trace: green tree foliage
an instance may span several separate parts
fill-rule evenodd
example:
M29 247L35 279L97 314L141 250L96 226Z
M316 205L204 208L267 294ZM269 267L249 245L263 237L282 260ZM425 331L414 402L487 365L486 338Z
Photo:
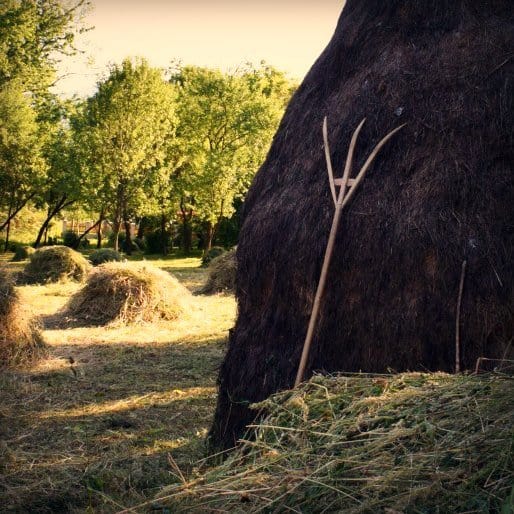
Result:
M173 140L176 121L175 112L175 88L164 80L160 70L150 67L145 60L135 61L125 60L121 65L113 67L108 78L99 84L98 91L85 105L82 122L75 124L78 128L78 141L82 148L82 159L88 170L85 185L98 209L109 214L114 223L117 249L117 235L123 222L125 226L127 245L130 249L130 235L129 222L136 216L153 213L158 209L159 191L169 175L168 166L168 151Z
M253 176L264 159L285 107L294 87L282 73L269 66L255 68L249 65L228 75L216 70L191 66L181 67L171 79L179 88L179 116L180 122L178 134L183 143L185 159L174 178L183 219L194 211L206 226L205 242L206 251L210 248L216 230L222 218L229 216L234 212L233 201L245 194Z
M3 218L0 222L0 230L6 230L6 249L8 245L10 223L18 213L37 193L45 176L46 164L42 156L42 139L39 126L36 119L36 113L21 90L21 86L13 82L0 88L0 209L3 214Z
M0 87L13 80L18 80L25 91L45 93L55 79L55 67L60 55L74 53L75 49L73 45L75 34L83 30L78 27L78 23L90 3L86 0L81 0L73 2L64 0L0 0Z

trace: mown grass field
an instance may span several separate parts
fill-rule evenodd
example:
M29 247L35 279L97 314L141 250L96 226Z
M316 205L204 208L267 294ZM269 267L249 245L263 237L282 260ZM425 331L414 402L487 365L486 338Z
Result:
M119 327L67 327L60 310L80 285L67 283L42 286L19 286L22 297L42 323L44 336L50 347L50 355L32 369L1 373L0 379L0 512L115 512L148 500L163 486L180 480L178 469L187 474L204 454L204 440L214 412L217 371L225 349L228 330L234 323L235 301L231 295L194 296L197 311L178 321ZM199 258L153 259L154 264L172 273L193 292L205 282L206 270L199 267ZM7 263L7 253L1 263L15 273L22 268L20 264Z

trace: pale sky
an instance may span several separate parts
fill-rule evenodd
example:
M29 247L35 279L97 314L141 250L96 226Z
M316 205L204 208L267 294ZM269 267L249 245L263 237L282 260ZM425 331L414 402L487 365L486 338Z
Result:
M93 8L84 23L95 28L77 39L77 46L86 53L64 59L59 74L71 73L58 82L55 91L66 96L94 94L97 80L106 73L109 63L119 63L126 57L143 56L154 66L167 68L174 59L184 63L230 70L247 61L257 64L262 60L287 73L291 78L302 79L331 38L345 0L120 0L119 0L92 0Z

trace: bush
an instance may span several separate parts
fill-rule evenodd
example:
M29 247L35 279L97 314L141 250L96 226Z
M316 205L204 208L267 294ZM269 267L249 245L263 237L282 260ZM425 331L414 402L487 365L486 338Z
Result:
M217 257L225 253L225 249L222 247L218 246L214 246L209 250L208 250L202 258L202 266L204 267L208 266L211 261Z
M161 229L157 229L145 235L146 253L151 254L163 254L163 245L167 252L171 246L171 235L167 232L162 233Z
M90 244L89 240L85 237L81 239L79 244L79 235L72 231L66 231L63 235L63 244L68 247L73 248L88 248ZM56 243L48 243L51 245ZM49 238L49 242L50 240L52 238Z
M122 260L121 254L113 249L108 248L104 248L93 251L89 257L90 262L95 266L108 262L116 261L119 262Z
M146 243L144 239L145 238L135 237L133 241L136 246L137 244L138 249L141 251L146 251Z
M31 255L35 253L35 249L29 246L17 245L14 251L14 255L12 259L13 262L17 262L22 261L28 259Z
M46 353L46 346L40 332L38 325L22 306L13 282L5 272L0 272L0 367L16 366L35 361Z
M30 284L56 282L63 280L71 280L80 281L84 280L90 268L89 262L79 253L65 246L51 246L42 248L33 253L23 272L22 279L25 282Z
M220 292L233 292L235 289L235 283L237 267L236 254L236 249L234 248L211 260L209 267L209 272L207 282L200 292L206 294L210 294Z
M127 251L126 244L125 245L126 236L125 232L120 232L118 238L118 246L121 250L126 252ZM114 232L111 232L108 237L108 245L112 247L114 246L115 236ZM131 251L138 251L139 247L135 240L132 240Z
M91 273L85 287L72 297L67 307L68 315L77 320L95 325L103 325L111 322L128 323L147 321L152 321L159 318L170 320L175 319L187 311L191 310L192 305L190 292L168 273L148 264L111 262L101 265Z

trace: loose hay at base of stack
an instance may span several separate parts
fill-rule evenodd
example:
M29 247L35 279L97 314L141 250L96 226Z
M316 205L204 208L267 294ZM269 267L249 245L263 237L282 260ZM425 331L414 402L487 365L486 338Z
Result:
M156 503L170 508L171 512L225 512L249 514L255 512L356 513L411 513L511 512L514 505L514 454L511 449L514 433L514 379L504 375L465 376L461 375L407 373L391 376L352 375L331 377L315 376L298 389L277 394L252 408L262 411L266 417L256 427L255 437L245 440L222 464L193 477L193 481L163 489Z
M46 353L46 347L36 322L21 304L18 293L15 288L13 280L4 272L0 270L0 368L24 365L34 362Z
M66 246L50 246L38 250L30 256L30 260L25 267L21 279L24 283L31 284L42 284L70 280L80 282L84 280L91 267L90 263L79 253Z
M209 265L209 272L207 282L200 292L204 294L210 294L222 292L233 292L235 288L235 283L237 268L236 249L234 248L213 259Z
M157 319L174 320L191 309L191 293L167 272L146 264L109 262L101 265L94 269L89 276L86 285L70 299L67 310L67 315L79 321L95 325L103 325L109 323L132 323L153 321Z

